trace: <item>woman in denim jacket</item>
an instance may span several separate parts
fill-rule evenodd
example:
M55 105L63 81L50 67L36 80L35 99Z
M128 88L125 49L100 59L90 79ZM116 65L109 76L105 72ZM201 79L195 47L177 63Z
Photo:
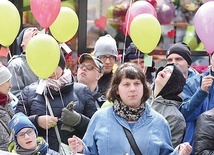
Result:
M191 152L191 146L187 143L182 144L174 150L172 146L169 126L164 118L150 107L150 106L144 102L149 98L150 92L149 88L146 83L146 79L142 70L132 63L125 63L118 67L111 81L111 83L107 93L107 99L114 102L113 106L99 110L93 115L82 141L75 136L68 139L69 144L73 151L78 152L82 152L87 155L96 155L100 154L105 155L115 154L119 155L135 155L123 129L125 128L131 132L142 155L170 155L175 154L186 155Z

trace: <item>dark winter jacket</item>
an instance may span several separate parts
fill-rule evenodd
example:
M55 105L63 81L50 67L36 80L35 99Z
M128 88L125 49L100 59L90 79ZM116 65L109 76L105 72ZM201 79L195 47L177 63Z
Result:
M190 144L193 148L192 154L194 154L194 140L195 126L198 116L204 112L213 108L214 108L214 85L213 85L209 88L209 92L203 91L201 88L202 78L210 74L212 75L213 74L214 76L213 72L210 71L210 67L205 73L199 74L192 77L188 79L182 93L181 94L182 100L183 98L183 103L179 109L183 115L186 121L187 125L186 133L185 134L183 142L189 142Z
M110 83L111 79L113 75L113 72L112 72L105 74L99 79L98 84L101 94L105 95Z
M214 109L212 109L210 110L205 112L198 117L195 130L194 144L195 148L195 155L214 155Z
M61 139L66 144L68 138L75 134L75 135L83 137L90 119L96 110L95 102L93 98L89 88L85 85L78 83L73 83L73 82L68 84L63 87L58 91L51 90L51 96L49 91L47 96L51 105L53 113L55 117L61 118L61 113L63 108L67 106L71 101L74 101L76 105L75 108L76 112L80 113L82 117L81 123L74 127L75 131L71 133L64 131L62 133L61 128L62 122L58 121L57 125L60 133ZM38 85L38 81L24 88L20 96L20 100L17 106L16 112L22 112L31 117L28 118L34 123L38 130L39 136L46 138L46 130L38 126L37 120L38 116L42 115L46 115L46 111L48 111L48 115L51 115L47 109L45 101L44 94L42 95L36 93L36 89ZM58 151L59 144L57 138L54 128L50 128L48 131L48 142L51 149ZM60 100L62 95L63 102ZM60 94L61 91L61 96Z

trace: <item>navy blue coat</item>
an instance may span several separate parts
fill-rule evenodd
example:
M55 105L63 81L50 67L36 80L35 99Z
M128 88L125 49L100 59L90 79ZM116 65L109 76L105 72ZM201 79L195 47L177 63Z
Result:
M75 131L71 133L72 132L61 131L62 122L58 121L57 125L61 136L61 140L65 143L67 143L67 139L74 134L78 136L83 137L90 119L96 111L95 101L91 93L89 88L85 85L78 83L74 82L66 85L58 91L51 90L51 94L48 92L47 96L50 102L51 107L55 117L61 118L61 113L63 108L67 106L71 101L74 101L76 105L75 107L75 111L82 114L82 119L80 124L74 127ZM50 116L50 114L46 106L44 95L37 94L36 91L38 85L38 81L24 88L20 95L19 102L16 109L16 113L18 112L22 112L29 116L30 119L34 124L37 128L39 136L46 138L46 130L38 126L37 120L38 116L42 115L46 115L46 110ZM59 145L54 128L50 128L48 131L48 139L49 147L54 150L58 151ZM59 92L61 92L62 97L63 101L61 99ZM51 97L52 94L53 98Z

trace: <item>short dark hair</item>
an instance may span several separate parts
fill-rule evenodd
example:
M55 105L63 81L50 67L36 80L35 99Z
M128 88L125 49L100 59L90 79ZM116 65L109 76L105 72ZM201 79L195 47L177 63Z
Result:
M127 63L122 64L118 67L111 80L111 82L107 91L106 97L107 99L108 100L113 102L115 100L122 101L117 93L118 87L121 82L123 78L135 79L139 79L143 85L143 93L144 91L141 101L144 102L149 98L150 94L150 90L147 84L145 75L142 69L139 68L136 64L127 62Z

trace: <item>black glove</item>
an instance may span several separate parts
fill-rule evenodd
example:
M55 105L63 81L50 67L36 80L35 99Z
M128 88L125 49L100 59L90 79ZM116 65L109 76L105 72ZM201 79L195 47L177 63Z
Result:
M61 125L61 130L66 130L70 132L72 132L76 130L71 126L64 124Z
M63 123L63 124L71 126L75 126L79 124L81 120L81 115L74 110L75 105L73 101L67 105L65 109L64 107L62 110L61 116L61 120Z

